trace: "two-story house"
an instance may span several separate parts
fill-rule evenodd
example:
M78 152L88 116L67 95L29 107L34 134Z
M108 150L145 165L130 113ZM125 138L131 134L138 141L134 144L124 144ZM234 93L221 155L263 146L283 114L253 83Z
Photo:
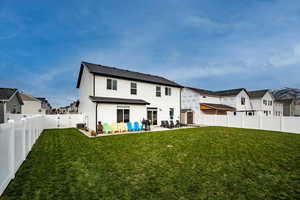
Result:
M201 124L206 115L238 115L242 114L251 115L253 112L251 107L250 100L249 96L247 92L244 88L227 90L219 91L211 91L197 88L185 87L182 91L182 110L181 115L182 123L187 124Z
M22 106L22 114L45 114L45 110L43 109L42 108L42 101L31 96L22 92L21 94L20 92L20 96L24 104Z
M281 116L282 114L282 110L280 110L280 105L278 104L274 105L274 98L271 92L267 89L263 90L248 91L250 98L251 102L253 111L254 111L254 115L265 116L273 116L273 115L277 116ZM275 109L276 107L276 111Z
M0 88L0 123L4 123L8 120L7 119L6 115L10 113L11 114L21 114L23 102L21 98L18 90L14 88Z
M79 113L83 113L86 117L87 127L92 130L96 130L96 125L98 121L110 123L113 122L132 122L136 121L140 122L144 119L150 120L153 125L158 125L163 120L180 120L181 90L182 86L174 82L162 77L111 67L84 62L82 62L80 68L77 85L80 90L80 95Z

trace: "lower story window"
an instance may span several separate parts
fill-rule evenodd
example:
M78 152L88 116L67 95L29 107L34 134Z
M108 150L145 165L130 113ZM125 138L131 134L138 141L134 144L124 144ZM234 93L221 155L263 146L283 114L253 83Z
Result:
M117 109L117 121L118 123L123 122L129 122L130 120L129 121L130 117L130 110L128 109Z

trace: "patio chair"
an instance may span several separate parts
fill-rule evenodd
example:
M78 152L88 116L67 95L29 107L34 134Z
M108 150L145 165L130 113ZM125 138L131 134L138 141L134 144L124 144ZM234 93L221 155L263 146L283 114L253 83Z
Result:
M170 126L168 121L165 121L165 128L170 128Z
M180 124L179 120L176 120L175 128L176 126L176 128L180 128Z
M124 132L127 131L127 125L126 127L125 123L118 123L118 128L120 132Z
M161 121L161 127L165 127L166 126L165 121Z
M134 123L134 129L137 131L142 130L142 128L136 120Z
M171 119L170 121L170 128L174 128L175 126L173 121Z
M128 121L127 126L128 131L134 131L134 129L131 122L129 122Z
M115 122L111 123L112 134L113 133L119 132L118 126L116 122Z
M103 123L103 131L106 135L107 134L110 132L112 132L112 130L108 123Z

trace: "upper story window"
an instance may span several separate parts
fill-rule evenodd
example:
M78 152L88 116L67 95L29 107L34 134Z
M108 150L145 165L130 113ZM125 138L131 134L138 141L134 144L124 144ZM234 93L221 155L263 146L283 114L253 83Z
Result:
M245 105L245 98L243 96L241 99L241 105Z
M117 80L113 79L107 79L107 89L110 90L117 90Z
M268 105L271 106L272 106L272 101L269 101Z
M161 87L160 86L156 86L156 95L157 97L161 97Z
M137 83L133 83L132 81L131 86L131 94L133 95L137 95Z
M267 100L263 100L263 104L266 105L267 105Z
M171 88L169 87L165 87L165 95L167 96L171 96Z

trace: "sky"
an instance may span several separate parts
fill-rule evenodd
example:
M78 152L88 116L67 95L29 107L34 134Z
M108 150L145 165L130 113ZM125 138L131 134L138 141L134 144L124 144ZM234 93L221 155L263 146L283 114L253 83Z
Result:
M158 0L132 0L128 1L116 0L70 0L66 1L46 0L0 0L0 87L16 88L33 96L47 97L53 106L64 106L77 99L79 91L76 86L81 61L89 62L163 76L185 86L214 90L219 90L235 88L260 89L270 89L287 87L300 88L300 0Z

